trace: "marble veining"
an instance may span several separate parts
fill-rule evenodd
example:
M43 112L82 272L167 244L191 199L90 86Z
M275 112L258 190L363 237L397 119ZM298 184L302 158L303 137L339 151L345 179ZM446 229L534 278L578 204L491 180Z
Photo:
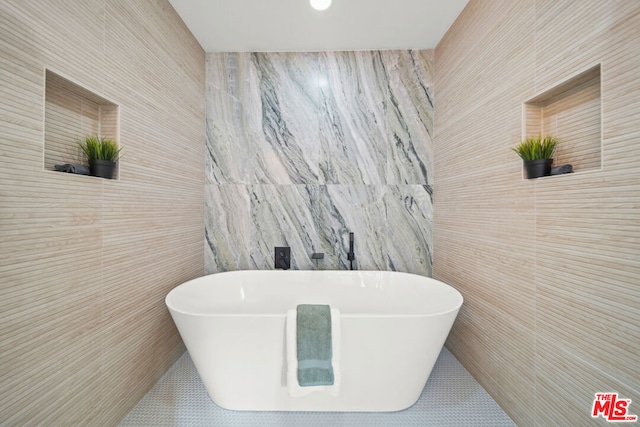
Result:
M344 269L348 267L347 254L349 246L348 239L348 232L355 232L355 246L356 258L354 266L364 270L387 270L385 255L386 249L386 225L387 217L384 202L384 196L388 186L366 185L328 185L322 187L320 200L322 223L320 227L320 233L322 244L322 249L330 260L329 264L330 268Z
M205 156L207 179L205 190L206 272L273 268L273 246L291 246L293 269L347 269L348 232L356 234L356 267L360 269L395 270L431 275L433 163L432 154L433 115L432 72L432 51L370 51L365 52L257 53L211 53L207 55L206 108L206 145ZM325 259L316 262L309 259L312 252L325 252Z
M239 184L222 184L218 185L208 184L205 188L205 273L251 268L249 247L251 243L250 238L250 220L251 216L250 187Z
M387 183L404 184L433 184L433 155L431 142L425 145L424 141L432 142L433 126L433 100L431 75L432 51L384 51L384 57L389 67L388 78L389 91L388 126L388 140Z
M432 254L433 240L432 235L433 213L431 196L432 192L430 185L398 185L389 187L384 199L387 216L386 243L387 269L394 271L401 271L420 272L431 277L432 269Z
M249 249L253 269L273 268L274 246L291 246L291 269L310 269L314 266L309 256L314 252L319 252L318 247L317 227L318 219L318 185L256 185L251 187L251 208L250 217L252 245Z
M323 183L332 184L384 184L387 155L386 140L386 106L388 94L386 89L384 68L382 64L380 52L328 52L323 55L321 63L325 83L321 88L322 99L321 106L320 138L322 150L320 162Z
M318 121L317 61L317 54L298 54L286 53L278 54L252 53L252 65L256 71L259 84L259 102L247 100L251 106L260 106L262 135L255 140L257 151L255 171L257 180L262 183L287 184L313 184L318 182L318 156L319 148L317 142Z

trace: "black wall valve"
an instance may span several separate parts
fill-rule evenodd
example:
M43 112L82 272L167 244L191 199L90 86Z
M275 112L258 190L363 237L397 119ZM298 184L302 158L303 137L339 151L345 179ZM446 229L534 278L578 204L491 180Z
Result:
M274 261L275 265L274 268L277 269L285 269L285 270L290 268L290 247L275 247L275 252Z

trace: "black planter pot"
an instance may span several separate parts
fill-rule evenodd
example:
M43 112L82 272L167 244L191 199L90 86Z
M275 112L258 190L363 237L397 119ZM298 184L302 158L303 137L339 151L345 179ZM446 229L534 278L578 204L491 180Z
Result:
M92 176L100 177L108 179L112 179L114 171L116 166L116 162L109 161L103 160L99 160L89 159L90 172Z
M526 178L529 179L536 178L544 176L550 176L551 172L551 166L554 159L537 159L523 162L525 171Z

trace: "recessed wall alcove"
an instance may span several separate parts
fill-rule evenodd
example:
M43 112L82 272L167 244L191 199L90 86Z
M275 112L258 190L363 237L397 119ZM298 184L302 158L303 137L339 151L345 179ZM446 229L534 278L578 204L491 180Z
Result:
M87 164L87 161L77 144L77 140L83 138L87 135L97 135L117 141L119 136L119 106L88 89L66 78L47 69L45 73L45 104L44 127L44 170L54 170L55 164ZM117 179L119 175L117 168L113 177Z
M546 135L550 134L560 138L554 157L554 165L572 164L574 172L597 170L601 169L601 152L602 142L601 119L601 68L599 64L564 81L526 101L523 105L523 139L528 136Z

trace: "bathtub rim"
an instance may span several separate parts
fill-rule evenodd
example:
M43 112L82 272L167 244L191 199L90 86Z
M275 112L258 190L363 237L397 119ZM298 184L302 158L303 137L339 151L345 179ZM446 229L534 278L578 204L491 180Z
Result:
M437 285L446 287L456 294L456 304L448 309L435 312L415 314L390 313L377 313L373 312L367 313L341 313L341 317L350 318L412 318L441 316L459 311L464 302L464 298L458 290L449 284L440 280L430 277L411 273L395 271L371 270L357 270L352 273L384 273L402 275L407 275L429 280L437 283ZM242 318L266 317L273 318L286 317L286 311L282 312L246 313L212 313L192 312L182 309L176 308L175 305L170 303L171 296L176 290L182 286L210 276L226 275L238 272L284 272L284 270L232 270L228 271L206 274L196 278L191 279L178 285L169 291L164 300L165 304L169 310L189 316L208 317L219 317ZM293 270L303 272L340 272L347 273L351 271L347 270Z

